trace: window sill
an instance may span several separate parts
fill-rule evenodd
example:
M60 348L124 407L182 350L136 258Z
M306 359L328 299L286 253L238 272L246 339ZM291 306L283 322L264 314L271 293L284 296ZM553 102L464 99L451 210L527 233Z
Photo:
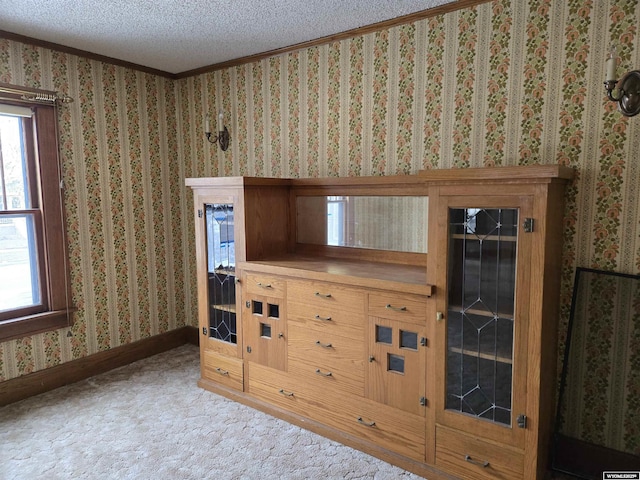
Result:
M6 341L31 335L68 327L73 325L73 313L76 309L71 307L70 309L51 311L8 320L0 321L0 342Z

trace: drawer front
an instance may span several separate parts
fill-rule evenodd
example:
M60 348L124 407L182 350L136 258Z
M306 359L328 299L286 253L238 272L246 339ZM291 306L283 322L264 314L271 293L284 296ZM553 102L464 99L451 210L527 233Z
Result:
M290 359L311 363L322 369L349 371L355 371L359 375L363 375L364 369L364 341L336 335L322 334L312 330L308 330L292 322L288 329L288 351Z
M247 366L248 376L248 393L257 398L299 414L305 414L304 407L299 400L300 393L297 387L299 382L294 381L290 375L285 372L275 370L253 362L248 362Z
M345 393L362 397L364 394L364 368L344 368L340 365L332 365L311 359L306 360L298 359L290 359L288 366L288 372L293 376L297 377L303 382L311 384L327 390L329 395L341 395Z
M405 321L419 324L423 324L426 320L427 310L427 298L415 295L392 294L381 292L373 292L368 295L368 315L378 317Z
M203 377L234 389L243 391L243 360L222 355L208 351L204 351L202 357L202 365L201 372Z
M321 334L337 335L357 339L362 339L364 335L364 313L341 310L337 308L325 305L311 305L300 303L293 301L287 301L288 321L297 323L302 327L309 330L313 330Z
M492 480L510 480L523 478L524 466L523 453L507 448L503 445L495 444L437 425L436 434L436 466L452 473L464 479L473 480L483 479Z
M256 274L248 273L245 277L245 284L244 286L246 293L278 298L284 298L285 286L286 282L281 278L274 276L263 274Z
M324 424L419 461L425 461L425 423L424 418L416 416L369 401L365 399L348 395L334 395L319 387L297 380L292 375L280 374L259 365L250 364L249 368L250 376L249 381L250 393L256 397Z
M333 312L340 311L348 311L363 314L365 306L365 292L347 287L339 284L324 282L318 282L296 281L291 280L287 282L287 287L289 294L288 298L295 299L296 302L320 308L330 308Z

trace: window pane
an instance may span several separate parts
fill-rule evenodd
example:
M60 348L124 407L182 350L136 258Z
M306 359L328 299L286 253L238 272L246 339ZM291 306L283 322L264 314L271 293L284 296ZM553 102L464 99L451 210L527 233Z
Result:
M25 150L23 144L22 119L16 116L0 115L0 210L17 210L31 208L28 196Z
M37 262L38 262L33 215L14 215L10 216L2 215L0 219L0 311L41 305L41 298Z

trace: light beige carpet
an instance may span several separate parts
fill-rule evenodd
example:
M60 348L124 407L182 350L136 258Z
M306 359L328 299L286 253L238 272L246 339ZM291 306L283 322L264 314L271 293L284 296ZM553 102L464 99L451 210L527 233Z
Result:
M199 388L196 384L199 374L198 348L186 345L181 347L69 386L0 408L0 480L66 479L176 479L254 480L285 479L419 479L419 477L360 452Z

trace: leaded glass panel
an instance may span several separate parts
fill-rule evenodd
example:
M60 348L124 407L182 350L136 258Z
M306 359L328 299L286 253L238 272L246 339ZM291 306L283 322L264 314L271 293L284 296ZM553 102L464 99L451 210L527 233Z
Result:
M518 217L518 209L485 209L457 208L449 210L449 264L447 352L447 387L446 408L505 425L511 425L515 291Z
M232 204L205 204L205 211L207 247L209 310L209 337L233 344L237 344L235 283L235 254L234 231L234 213Z

